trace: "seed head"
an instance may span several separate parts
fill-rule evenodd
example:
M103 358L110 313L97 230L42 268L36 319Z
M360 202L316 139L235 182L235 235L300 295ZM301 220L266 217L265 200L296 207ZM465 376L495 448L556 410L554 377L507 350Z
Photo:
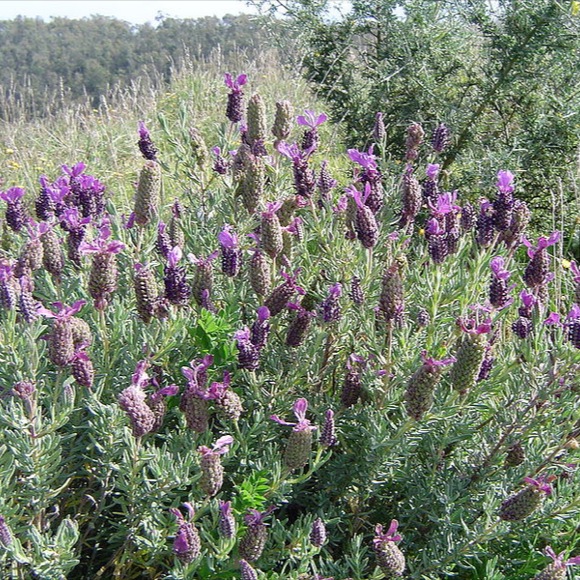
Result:
M272 134L276 137L276 141L274 145L276 147L278 143L287 139L291 133L292 125L293 108L289 101L281 101L276 103L276 110L274 123L272 127Z
M139 226L145 226L158 216L158 208L160 200L161 180L161 166L153 160L147 160L141 171L138 185L135 197L135 203L134 207L135 221Z

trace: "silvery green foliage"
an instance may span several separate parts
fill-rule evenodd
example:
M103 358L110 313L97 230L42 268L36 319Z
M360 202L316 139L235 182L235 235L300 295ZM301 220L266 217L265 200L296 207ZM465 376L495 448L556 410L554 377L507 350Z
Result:
M457 250L439 264L430 259L423 230L429 216L425 207L417 214L412 235L395 228L400 211L399 177L387 170L388 160L378 157L385 200L376 217L376 245L366 248L349 234L340 193L360 175L345 152L331 150L326 125L320 127L320 145L310 162L314 168L326 157L346 171L332 173L342 180L323 207L302 198L293 211L302 221L305 238L292 258L275 263L264 253L263 291L256 293L250 282L250 233L256 238L258 217L245 211L238 190L240 175L213 175L210 160L201 168L191 157L187 129L195 121L187 103L175 118L162 109L155 143L163 153L165 182L183 194L183 282L190 285L199 256L211 256L225 223L234 226L244 259L235 280L215 268L211 290L212 311L188 295L179 304L155 302L162 311L145 322L133 288L134 263L145 264L159 285L167 262L156 255L156 224L131 228L119 218L130 211L129 194L112 198L107 205L111 238L119 242L116 289L103 304L90 301L90 256L83 256L80 269L66 258L59 285L43 269L26 274L34 284L33 295L46 309L86 299L87 305L75 315L74 350L83 349L94 363L93 387L76 385L67 357L49 360L51 324L43 314L25 322L12 307L0 309L0 512L12 540L0 548L0 577L62 578L122 577L131 580L146 577L185 579L240 578L240 549L251 525L243 516L264 512L260 551L248 551L258 578L293 580L301 578L381 579L372 537L377 525L398 520L408 576L430 580L445 577L527 580L547 566L539 551L549 538L557 553L573 558L579 521L577 474L578 350L569 339L574 278L558 259L561 243L547 249L549 271L540 304L527 318L534 332L520 339L509 331L519 315L517 303L498 309L488 304L490 261L498 255L505 259L519 294L528 257L496 236L490 248L481 248L468 231L458 239ZM467 389L453 388L458 372L442 371L426 383L417 370L458 356L463 338L485 323L496 361L486 379L470 382ZM366 298L353 303L346 292L333 296L342 314L330 324L313 315L305 340L289 350L284 342L291 323L287 303L296 299L311 311L328 295L329 284L348 284L356 275ZM386 267L403 256L407 264L396 285L409 313L426 312L430 324L390 324L374 310L386 309L381 280ZM554 492L526 517L525 526L499 516L501 503L521 491L523 478L553 477ZM238 368L237 332L248 327L244 340L256 339L249 330L268 295L276 307L267 340L259 340L259 368ZM280 199L293 186L293 162L274 152L264 167L255 213L267 211L264 200ZM155 413L155 428L135 431L117 397L133 384L143 391L139 401L149 409L153 394L163 392L164 413ZM171 513L187 502L196 510L186 520L199 531L201 556L179 559L179 527ZM197 448L210 448L227 434L233 438L215 482L202 473ZM179 402L190 382L195 384L196 401L203 402L204 429L190 429ZM310 402L306 413L288 428L268 420L273 414L290 421L292 404L304 398ZM504 470L506 455L516 439L526 451L522 462ZM12 231L6 253L15 260L27 238ZM414 148L417 173L430 159L429 143ZM318 517L324 522L327 538L312 545L311 528ZM223 151L239 147L238 133L223 131ZM356 387L356 401L340 401L343 383ZM104 223L87 224L87 243L93 243ZM219 513L225 502L231 502L227 530ZM129 177L115 180L123 195L132 187ZM172 208L160 202L159 219L168 222ZM422 394L420 409L408 416L410 400L417 404L417 388ZM208 128L203 138L210 143L219 137ZM493 194L495 175L490 173L486 184ZM272 296L266 286L284 287ZM223 102L212 103L223 117Z

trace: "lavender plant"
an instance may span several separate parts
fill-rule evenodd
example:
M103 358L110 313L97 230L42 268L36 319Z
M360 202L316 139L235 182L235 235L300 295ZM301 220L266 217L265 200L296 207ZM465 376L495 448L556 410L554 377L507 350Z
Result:
M514 185L506 169L497 177L497 194L484 203L476 235L460 175L434 166L448 153L434 151L418 124L411 128L401 164L395 169L381 149L343 151L330 139L331 123L308 122L309 146L288 145L296 128L277 120L277 150L291 158L259 156L225 120L216 79L207 78L158 103L155 147L163 152L164 184L173 194L169 204L159 198L146 226L131 228L133 177L140 164L133 131L142 112L132 112L122 129L95 126L83 163L45 171L39 196L18 196L23 217L34 207L40 223L25 221L18 232L5 222L0 261L0 576L10 577L235 578L241 577L366 579L407 575L411 578L559 578L577 553L578 344L577 269L558 234L531 231L527 258L521 243L525 213L509 191ZM230 117L244 116L240 93L247 82L262 95L266 121L257 123L256 144L275 102L291 97L289 83L255 87L253 76L231 79ZM67 238L67 251L55 277L38 252L41 234L60 223ZM188 128L194 125L206 143L219 143L223 164L216 173L209 157L192 162ZM99 150L116 141L122 135L135 156L113 168ZM418 176L420 167L428 167L422 193L410 178L401 199L401 175ZM34 165L24 175L5 174L8 185L36 181ZM550 542L568 555L554 555L548 566L539 552ZM273 416L289 433L267 418L292 408L296 422ZM297 110L320 110L295 95ZM85 174L85 164L96 167L103 182ZM394 515L405 532L403 556ZM71 152L52 150L52 159L71 157ZM70 145L81 155L80 132ZM232 451L222 463L221 455L233 437ZM260 241L248 256L248 236ZM214 269L211 258L221 255L221 267ZM224 161L237 149L232 168ZM191 95L198 94L211 117ZM495 170L485 186L494 189ZM318 186L322 203L312 200ZM402 324L407 311L414 324Z

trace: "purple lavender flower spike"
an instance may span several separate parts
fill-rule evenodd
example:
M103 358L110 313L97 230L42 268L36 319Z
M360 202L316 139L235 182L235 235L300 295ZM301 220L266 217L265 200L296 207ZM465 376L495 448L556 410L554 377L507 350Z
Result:
M507 282L511 274L504 266L505 262L504 258L500 256L496 256L491 260L490 265L492 272L492 279L490 284L489 297L491 305L498 309L501 309L506 307L514 301L509 295L509 291L514 286L508 287Z
M434 151L438 153L442 152L446 149L449 144L450 137L449 136L449 129L444 123L440 123L435 129L432 135L431 145Z
M319 142L318 127L327 120L327 116L324 114L317 115L311 110L306 110L304 115L298 116L296 120L299 125L307 127L307 128L304 132L301 145L302 150L311 153L317 149Z
M250 339L253 345L260 351L265 346L270 330L270 326L269 322L270 316L270 311L266 306L262 306L257 309L257 318L254 322L250 330Z
M341 316L341 309L338 300L342 293L342 286L339 282L330 287L328 295L322 303L321 306L322 320L326 323L336 322L340 320Z
M448 254L448 248L445 237L447 233L440 223L435 217L428 220L425 230L425 234L428 244L428 251L430 256L434 263L439 264L444 262Z
M167 231L167 225L163 222L159 222L158 226L156 242L155 246L158 253L164 258L168 258L171 250L172 249L171 242L169 235Z
M356 206L356 212L354 222L354 226L357 236L364 248L369 249L374 247L378 240L378 225L373 212L366 204L366 202L372 192L371 185L367 182L365 185L365 193L363 194L353 186L346 189L347 193L351 195L355 202Z
M232 510L232 506L231 501L219 501L219 514L218 529L221 536L226 539L234 538L236 525Z
M179 560L185 564L188 564L197 558L201 552L201 544L198 531L192 523L185 520L179 510L172 507L169 511L176 517L179 527L173 543L173 550ZM187 502L185 506L188 510L191 521L193 515L193 507Z
M239 242L237 236L230 226L226 224L223 229L218 235L218 239L220 246L222 271L226 276L235 277L239 272L241 264L241 251L239 247Z
M78 251L82 254L93 254L89 279L89 292L94 301L95 307L99 310L104 310L112 294L117 289L117 281L118 271L115 255L124 249L125 245L121 242L117 240L110 240L111 232L109 226L106 224L100 228L98 237L90 243L83 241L79 244Z
M381 112L377 112L375 116L375 121L373 129L373 139L378 143L382 142L386 138L386 133L384 121L384 114Z
M325 421L321 433L320 440L320 444L325 447L333 447L338 442L335 431L335 427L334 412L329 408L325 413Z
M0 198L7 203L7 207L5 217L7 225L15 232L19 232L26 223L26 216L25 209L22 203L22 198L25 194L25 190L18 187L13 187L3 192L0 192Z
M178 265L183 255L181 248L176 246L169 251L167 256L168 262L164 272L165 298L171 303L179 306L187 304L188 300L191 295L191 289L186 280L186 273L185 268Z
M242 330L236 331L234 335L238 351L238 368L254 371L259 367L260 357L260 350L252 343L250 329L246 327Z
M523 236L522 242L528 249L527 253L530 260L524 271L523 279L527 286L533 289L535 294L538 296L538 290L545 286L553 277L549 270L549 256L546 249L560 241L561 236L560 232L555 231L547 238L541 236L535 246Z
M316 179L313 171L308 164L308 158L313 149L301 150L296 143L290 145L285 142L280 142L277 147L278 152L290 159L293 164L294 183L296 194L305 198L310 198L314 192L316 187Z
M8 526L4 517L0 515L0 543L4 548L8 548L13 542L12 534Z
M220 147L216 146L210 149L215 156L215 160L213 166L213 171L220 175L226 175L230 166L229 160L223 156L222 156Z
M157 161L157 156L158 151L153 143L151 138L150 133L143 121L139 121L139 125L138 129L139 137L138 146L144 158L148 160Z
M226 73L224 79L225 84L230 90L228 97L226 112L226 117L233 123L237 123L241 121L243 117L243 96L242 87L247 81L247 76L244 74L239 75L235 80L230 73Z
M569 341L575 348L580 349L580 305L574 304L571 309L567 317L566 321L567 333L567 337Z

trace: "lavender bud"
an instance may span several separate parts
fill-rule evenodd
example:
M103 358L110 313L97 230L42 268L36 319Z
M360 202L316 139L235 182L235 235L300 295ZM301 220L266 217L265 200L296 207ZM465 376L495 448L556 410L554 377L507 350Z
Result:
M373 541L373 547L378 565L387 578L397 578L403 576L406 566L405 556L394 542L401 541L401 536L396 533L398 522L393 520L389 529L386 533L383 533L383 529L381 525L377 525L376 530L376 535Z
M229 93L227 99L226 117L233 123L237 123L241 121L243 117L243 91L234 91Z
M29 324L38 318L38 310L40 303L33 297L31 289L32 285L30 279L25 276L20 278L20 292L18 300L17 309L19 315L17 320L23 321Z
M475 211L472 205L468 202L465 202L461 210L461 214L460 223L461 228L464 233L472 230L475 226L477 217L476 219Z
M413 222L421 207L422 201L422 196L420 184L412 172L412 168L409 166L403 178L402 193L402 213L399 224L399 227L404 227Z
M72 316L68 319L71 329L73 343L75 350L84 345L86 347L90 346L93 342L93 338L91 330L88 324L85 320Z
M418 149L422 143L424 139L424 131L422 127L418 123L414 123L408 127L407 131L406 148L407 149L406 156L406 160L411 161L417 159L418 155Z
M325 526L321 518L317 518L312 525L310 536L310 541L312 545L318 548L322 547L326 541L327 537L326 530Z
M189 128L189 144L191 151L192 157L196 165L201 169L205 166L209 159L209 152L206 144L199 130L194 127Z
M235 537L236 525L235 519L232 512L230 501L219 501L219 514L218 529L220 536L226 539L231 539Z
M167 228L163 222L159 222L158 226L158 230L155 247L159 255L165 258L167 258L172 248L171 243L170 237L166 230Z
M157 156L158 151L153 143L149 132L143 121L139 121L139 135L138 146L141 153L146 160L157 161Z
M271 318L272 317L276 316L285 309L288 303L294 295L297 290L297 287L295 283L295 277L284 275L286 279L285 282L276 287L267 298L264 305L269 309Z
M271 270L269 261L263 252L256 248L252 257L249 263L249 273L250 283L254 292L260 297L265 296L270 293L271 283Z
M241 580L258 580L258 576L256 571L246 560L242 559L240 561Z
M504 463L504 468L515 467L523 463L525 459L525 452L521 442L517 441L509 447L506 456Z
M281 201L267 204L267 210L261 214L261 224L260 229L262 246L267 255L273 259L283 250L283 243L281 225L276 212L282 205Z
M263 99L259 94L255 94L248 100L247 113L247 123L248 127L247 132L248 141L251 146L259 140L264 141L266 137L267 133L265 106Z
M263 522L261 516L258 511L259 517L257 516L251 519L244 535L240 541L239 548L239 554L245 561L254 562L260 558L264 549L268 536L267 527ZM247 521L251 516L246 516Z
M476 242L482 247L488 247L492 244L494 236L494 227L493 206L486 200L482 200L480 208L480 212L477 219L476 228Z
M379 302L379 308L386 321L392 321L396 319L404 309L404 297L403 280L398 263L393 263L385 272L382 281L382 287Z
M325 422L324 422L320 439L320 444L325 447L331 447L337 444L337 438L335 432L335 427L334 412L330 409L328 409L325 414Z
M102 311L106 306L111 294L116 290L118 273L116 258L115 254L107 252L100 252L93 255L89 279L89 293L95 302L95 308Z
M158 294L157 282L153 273L148 267L136 263L133 283L136 302L136 308L139 316L144 323L149 323L154 315L155 311L155 305Z
M91 390L94 380L94 368L92 362L88 356L84 351L80 351L74 354L71 366L71 372L73 377L78 384Z
M12 544L13 540L11 532L8 526L4 517L0 515L0 543L4 548L8 548Z
M528 484L526 488L506 499L501 505L499 511L499 517L505 521L520 521L526 518L539 508L542 504L546 495L551 494L551 486L545 483L547 478L540 477L536 480L529 478L523 478Z
M234 336L237 345L238 353L238 368L250 370L255 370L259 367L260 351L250 340L250 331L246 328L245 330L236 332Z
M364 302L364 294L362 289L360 277L354 276L351 280L350 297L354 304L358 305L362 305Z
M289 347L295 348L299 346L303 343L310 326L311 320L314 314L301 306L300 305L291 303L289 307L296 310L296 314L288 326L287 331L285 344Z
M253 345L258 349L262 349L266 344L268 336L270 332L270 325L268 321L270 317L270 313L266 306L258 308L258 317L254 322L250 330L250 339Z
M431 320L431 318L427 310L426 310L422 308L418 311L416 318L417 325L420 327L426 327L430 324Z
M272 129L272 133L276 138L275 147L277 142L283 141L287 140L291 132L293 117L293 109L291 103L288 101L281 101L276 103L276 110L274 123Z
M139 226L145 226L157 216L160 198L161 180L161 168L159 164L152 160L147 160L141 171L138 185L135 197L135 203L134 207L135 221Z
M432 135L431 144L432 147L435 152L440 153L446 149L449 144L450 139L449 136L449 130L445 124L441 122L435 129Z
M511 327L513 332L521 339L527 338L531 333L533 329L533 325L531 320L529 318L520 316L515 322L513 322Z
M354 368L348 368L344 380L341 392L340 399L343 406L348 408L354 406L358 401L362 393L361 371L357 368L353 367Z
M64 367L68 365L73 358L75 350L74 348L72 328L69 319L65 318L55 318L48 340L48 355L51 362L57 366Z
M321 305L322 320L326 323L338 322L341 318L341 310L339 302L339 298L342 292L342 287L340 283L337 283L330 288L329 293Z
M43 248L43 264L45 268L56 280L60 280L64 267L64 257L62 252L60 239L51 226L41 236L41 240Z
M179 560L185 564L189 564L201 555L201 543L198 531L192 523L186 521L177 509L172 509L171 512L176 516L178 523L178 531L175 537L173 545L173 550Z
M377 112L375 117L375 121L373 129L373 138L376 143L380 143L385 139L386 135L385 126L382 112Z

